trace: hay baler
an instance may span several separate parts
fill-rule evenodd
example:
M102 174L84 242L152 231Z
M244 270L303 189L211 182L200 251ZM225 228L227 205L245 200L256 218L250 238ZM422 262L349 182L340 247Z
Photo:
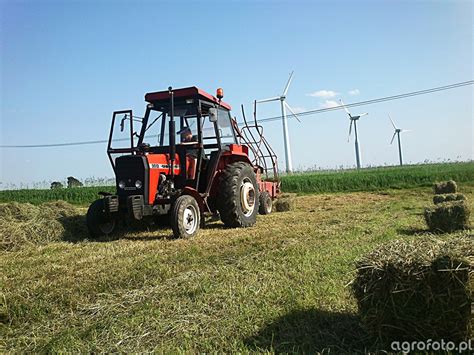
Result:
M222 101L223 95L222 89L218 89L215 97L196 87L191 87L173 90L171 87L165 91L146 93L145 98L147 104L144 118L136 117L131 110L113 112L107 152L116 177L116 194L101 193L102 197L91 204L87 214L87 225L91 236L96 237L113 233L117 223L145 219L164 220L170 224L175 237L191 237L197 234L205 214L219 215L226 227L248 227L256 224L256 213L269 214L272 210L272 201L281 191L275 154L263 136L263 130L256 122L249 125L244 115L245 125L241 130L230 113L231 106ZM114 138L118 127L127 133L129 143L117 148L117 142L124 142ZM139 127L135 132L134 125Z

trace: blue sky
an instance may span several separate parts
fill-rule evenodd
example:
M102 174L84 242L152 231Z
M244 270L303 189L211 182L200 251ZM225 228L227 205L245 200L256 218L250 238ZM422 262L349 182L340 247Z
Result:
M317 109L341 98L348 103L454 83L473 79L473 1L285 1L232 2L192 1L19 1L1 0L1 124L1 145L56 143L107 139L112 111L130 108L140 116L144 111L145 92L195 85L213 94L217 87L224 87L226 101L233 105L233 113L240 119L240 104L245 104L250 115L252 100L280 94L291 70L296 72L288 94L288 103L297 110ZM473 158L473 85L448 91L353 109L354 113L370 112L359 124L363 166L397 164L397 147L389 145L392 129L387 116L389 112L400 127L414 130L403 136L405 162L416 162ZM56 148L0 149L2 183L29 183L45 180L61 180L70 175L80 178L114 176L107 158L105 144ZM353 143L347 143L349 121L343 111L339 110L289 121L290 136L294 168L351 166L355 164ZM284 167L284 159L281 121L265 123L266 135L279 155L280 167ZM279 104L275 102L259 107L260 118L279 115ZM358 95L349 95L355 89Z

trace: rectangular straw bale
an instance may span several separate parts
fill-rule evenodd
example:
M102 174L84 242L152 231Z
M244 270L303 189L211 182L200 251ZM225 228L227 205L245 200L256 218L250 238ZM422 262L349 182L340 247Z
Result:
M435 183L433 186L434 192L436 194L441 194L456 193L457 191L457 185L455 181L451 180L447 181Z
M430 230L435 233L447 233L459 230L469 229L470 227L469 221L470 211L469 206L463 201L454 201L452 202L448 202L440 203L432 207L426 208L424 212L425 220Z
M352 292L356 299L363 326L369 333L383 341L425 340L429 339L438 340L442 339L459 342L470 338L472 334L471 317L471 306L473 299L473 263L474 239L469 237L458 237L452 240L442 241L433 237L423 237L411 240L398 240L382 245L360 259L357 263L356 276L351 285Z
M436 204L447 202L456 201L462 201L466 200L466 199L465 195L457 193L455 194L440 194L434 195L433 199L433 203Z

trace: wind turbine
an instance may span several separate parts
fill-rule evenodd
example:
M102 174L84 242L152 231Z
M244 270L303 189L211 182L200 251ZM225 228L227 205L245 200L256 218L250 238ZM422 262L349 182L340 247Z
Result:
M399 155L400 165L401 167L403 164L403 160L401 142L400 133L406 132L410 132L412 130L404 130L396 127L395 123L394 122L391 118L390 115L388 115L392 125L395 131L392 137L390 144L392 144L394 140L395 136L397 136L398 142Z
M275 101L280 101L281 105L282 119L283 128L284 144L285 149L286 173L292 173L293 171L290 145L288 129L287 116L286 109L288 109L295 118L300 122L300 121L297 115L293 110L286 102L286 97L289 87L291 83L294 71L292 71L282 94L279 96L266 99L258 100L254 101L254 114L256 111L256 104L261 103Z
M363 116L368 115L368 113L364 113L359 115L352 115L344 104L342 100L343 99L339 99L340 103L348 115L350 120L350 124L348 140L349 143L349 141L352 130L352 126L354 125L355 140L355 148L356 158L357 168L360 169L361 165L359 144L357 126L357 121Z

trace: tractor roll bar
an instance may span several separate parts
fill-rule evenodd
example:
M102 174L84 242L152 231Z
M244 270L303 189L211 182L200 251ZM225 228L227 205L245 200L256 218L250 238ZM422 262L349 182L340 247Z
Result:
M174 94L172 90L172 89L171 85L168 89L170 97L170 117L169 128L170 158L169 156L170 165L171 177L174 177L174 163L176 151L176 145L175 138L176 134L175 132L174 109Z

